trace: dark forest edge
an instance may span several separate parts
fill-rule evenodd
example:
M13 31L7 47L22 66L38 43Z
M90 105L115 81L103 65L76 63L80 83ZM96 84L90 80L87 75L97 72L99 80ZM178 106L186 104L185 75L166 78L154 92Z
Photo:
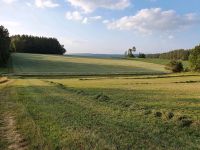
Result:
M0 25L0 67L5 67L8 63L10 55L10 53L15 52L24 53L28 53L47 54L51 54L62 55L66 53L66 51L63 44L62 46L56 38L39 37L37 36L25 35L21 35L9 36L9 32L4 26Z
M66 51L63 44L62 46L56 38L54 38L40 37L28 35L14 35L16 36L11 36L11 41L10 48L11 52L26 53L46 54L52 54L63 55Z
M163 53L149 54L146 55L147 58L154 58L165 59L180 60L188 60L191 52L193 50L191 49L186 50L184 49L177 49L179 50L174 50L167 52Z

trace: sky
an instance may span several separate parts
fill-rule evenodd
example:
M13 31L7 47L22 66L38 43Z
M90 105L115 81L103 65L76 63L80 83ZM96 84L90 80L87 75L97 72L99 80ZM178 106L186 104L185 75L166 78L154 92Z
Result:
M134 46L137 48L137 52L148 53L152 53L165 52L170 50L184 48L184 49L191 48L200 43L200 0L0 0L0 25L4 25L9 31L10 35L21 34L25 34L39 36L56 37L65 47L68 53L93 53L116 54L123 54L128 49Z

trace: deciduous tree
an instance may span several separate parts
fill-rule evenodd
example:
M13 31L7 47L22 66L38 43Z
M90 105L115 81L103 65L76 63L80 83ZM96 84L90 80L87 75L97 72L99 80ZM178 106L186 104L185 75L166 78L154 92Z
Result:
M2 66L6 65L7 62L9 58L10 54L9 48L10 46L10 39L8 30L2 26L0 26L0 66Z

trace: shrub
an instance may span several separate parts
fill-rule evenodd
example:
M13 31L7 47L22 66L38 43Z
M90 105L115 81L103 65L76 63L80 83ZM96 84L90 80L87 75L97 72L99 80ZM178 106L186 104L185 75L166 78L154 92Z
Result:
M146 58L146 55L143 53L139 53L138 58Z
M200 71L200 45L196 46L191 52L189 58L190 66L191 70L196 71Z
M171 70L173 72L182 72L184 70L182 62L174 60L170 61L170 63L166 65L166 69L168 70Z

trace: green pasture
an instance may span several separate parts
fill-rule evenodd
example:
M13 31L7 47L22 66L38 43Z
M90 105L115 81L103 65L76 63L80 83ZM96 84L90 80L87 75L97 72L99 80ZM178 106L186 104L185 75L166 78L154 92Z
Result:
M50 75L52 74L57 75L61 74L68 75L97 75L101 74L105 75L114 74L158 74L169 73L164 69L164 65L157 64L149 62L138 61L134 60L114 59L92 58L76 57L64 56L46 55L30 54L14 53L12 55L13 69L13 73L18 75L23 74L28 74L43 75L45 74Z
M169 59L164 59L150 58L134 58L133 60L145 62L157 64L164 65L168 64L170 61ZM190 67L189 66L189 65L188 61L182 61L184 68ZM131 60L130 58L129 60Z

